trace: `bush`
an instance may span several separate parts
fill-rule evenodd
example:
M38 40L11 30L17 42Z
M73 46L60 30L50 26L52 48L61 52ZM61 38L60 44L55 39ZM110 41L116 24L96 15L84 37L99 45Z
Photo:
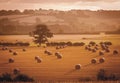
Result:
M33 82L35 80L27 75L23 74L19 74L15 75L16 76L9 74L11 73L3 73L0 77L0 82L5 82L3 83L8 82Z
M29 46L31 44L27 42L16 42L16 43L4 42L2 43L1 41L0 45L3 46Z
M118 80L118 79L115 74L110 74L108 77L109 80L114 80L112 81Z
M18 75L14 78L14 81L19 82L33 82L35 80L27 75L24 74L20 74Z
M88 43L93 46L96 44L95 42L91 41Z
M73 45L72 42L70 42L70 41L65 44L68 46L72 46Z
M5 73L0 76L0 81L9 81L9 82L13 81L12 78L11 74L7 73Z
M109 80L107 81L113 81L118 80L117 76L116 75L112 73L109 75L107 75L105 70L104 69L100 69L97 75L97 80L105 81Z
M50 42L45 44L48 46L62 46L60 47L69 46L84 46L86 44L83 42L77 42L73 43L69 41L70 42Z
M107 80L106 73L107 72L103 69L100 69L97 75L97 80Z
M72 46L84 46L86 44L82 42L77 42L72 44L74 45Z

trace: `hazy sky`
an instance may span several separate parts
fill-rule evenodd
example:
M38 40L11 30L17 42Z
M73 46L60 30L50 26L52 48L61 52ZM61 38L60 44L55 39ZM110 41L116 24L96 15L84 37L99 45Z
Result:
M0 9L8 9L6 10L11 9L21 9L19 10L28 9L37 9L41 8L46 9L54 9L63 10L78 9L85 9L96 10L100 9L111 10L120 10L120 0L0 0Z

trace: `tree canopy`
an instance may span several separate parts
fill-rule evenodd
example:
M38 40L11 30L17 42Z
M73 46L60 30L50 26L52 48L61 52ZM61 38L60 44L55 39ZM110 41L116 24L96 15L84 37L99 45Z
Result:
M43 24L40 24L36 26L36 30L34 31L33 32L33 37L35 38L34 42L39 44L40 46L43 42L44 43L48 42L48 38L49 38L53 37L53 33L51 32L50 31L47 26Z

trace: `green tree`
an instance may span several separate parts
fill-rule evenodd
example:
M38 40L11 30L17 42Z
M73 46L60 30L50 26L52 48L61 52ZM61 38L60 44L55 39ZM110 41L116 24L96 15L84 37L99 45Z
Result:
M33 37L35 38L34 42L40 45L43 43L44 43L48 42L48 38L49 38L53 37L53 33L51 33L47 26L43 24L40 24L36 26L36 30L34 31L33 32Z

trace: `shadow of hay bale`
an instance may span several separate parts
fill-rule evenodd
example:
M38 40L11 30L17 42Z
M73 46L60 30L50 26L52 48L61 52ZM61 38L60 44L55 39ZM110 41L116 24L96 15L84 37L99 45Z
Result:
M69 71L64 74L64 75L68 75L78 70L75 69L73 69Z
M91 63L85 65L82 67L87 67L93 64Z

